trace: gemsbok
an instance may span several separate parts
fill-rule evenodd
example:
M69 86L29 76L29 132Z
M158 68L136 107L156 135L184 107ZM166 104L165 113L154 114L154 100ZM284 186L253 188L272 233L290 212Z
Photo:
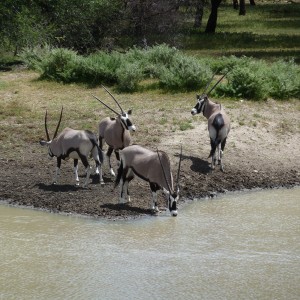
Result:
M135 175L149 183L152 194L152 202L150 207L155 213L159 211L157 204L157 191L162 189L167 201L169 210L172 216L177 216L177 202L179 198L179 183L180 169L182 154L182 148L180 153L179 164L177 174L177 185L174 190L173 177L171 171L170 161L168 155L162 151L157 151L155 152L138 145L130 145L122 150L120 153L121 159L115 183L115 188L120 182L120 194L119 203L124 203L127 198L130 203L130 198L128 188L129 182L133 179Z
M215 169L216 161L218 159L218 165L220 165L220 169L224 172L224 167L222 162L222 158L226 142L230 129L230 120L228 116L223 109L222 105L213 102L207 98L209 94L219 83L223 79L227 73L222 76L212 88L206 93L208 87L213 80L214 75L208 83L203 94L201 96L197 95L197 103L191 111L192 116L202 112L204 116L208 119L208 128L211 146L211 150L208 158L212 157L211 169ZM216 150L217 148L218 158L216 157Z
M99 126L99 146L103 152L103 140L108 145L108 149L106 153L108 160L109 167L111 175L115 177L115 173L112 167L110 158L113 151L115 152L116 157L118 161L120 160L119 151L126 147L130 145L131 139L130 131L135 131L136 129L135 125L133 125L129 117L132 113L132 110L130 110L126 113L121 106L114 96L103 86L102 86L105 90L113 99L121 110L121 113L119 113L106 104L96 96L92 95L95 98L106 107L116 114L116 118L107 117L100 121Z
M48 146L48 157L50 158L57 157L57 164L56 171L53 183L56 184L58 177L60 174L61 160L67 160L71 158L74 159L74 167L75 179L76 185L79 185L78 168L78 161L80 158L86 170L86 177L84 187L88 185L91 169L88 159L91 153L96 163L96 174L99 174L101 183L103 182L101 166L103 162L103 154L97 143L97 138L95 134L90 131L86 130L76 130L66 127L68 128L63 129L61 133L57 135L58 130L62 119L63 107L61 110L60 118L53 137L52 140L50 139L47 127L47 109L45 116L45 128L47 139L47 141L41 139L40 144L43 146Z

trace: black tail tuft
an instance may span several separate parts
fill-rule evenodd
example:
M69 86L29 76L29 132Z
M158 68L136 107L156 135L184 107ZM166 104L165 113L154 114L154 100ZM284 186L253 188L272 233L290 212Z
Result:
M98 150L99 157L101 164L103 164L104 158L103 152L100 147L96 144L96 146Z
M208 158L211 158L215 153L217 147L221 142L221 140L217 138L213 141L212 139L211 142L211 150L209 155Z
M121 158L120 163L120 167L119 165L118 171L115 182L115 187L114 185L115 189L119 184L122 176L123 170L123 162Z

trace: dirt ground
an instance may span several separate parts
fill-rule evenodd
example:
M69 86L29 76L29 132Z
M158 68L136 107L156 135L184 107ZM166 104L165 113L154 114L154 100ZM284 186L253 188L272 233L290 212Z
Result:
M207 158L210 148L206 120L201 114L197 118L193 129L182 131L166 131L159 145L155 144L146 147L154 149L158 148L165 151L169 154L175 178L178 164L179 144L183 145L183 156L180 182L181 186L179 212L180 218L180 206L192 199L207 197L215 197L224 192L258 188L291 187L300 184L300 166L299 101L289 102L276 102L271 99L259 105L250 105L244 101L240 101L239 106L225 108L232 120L232 125L224 155L225 172L221 172L218 167L210 173L210 162ZM25 145L29 153L34 153L34 155L23 156L19 159L7 159L5 152L0 154L0 199L12 205L27 206L54 212L72 213L112 219L139 217L153 214L149 209L151 194L148 184L140 179L133 180L130 185L131 200L130 204L118 204L118 188L114 189L114 179L108 172L107 163L104 167L104 175L105 185L101 187L98 176L92 174L88 188L81 188L85 178L83 166L79 165L81 187L74 186L73 161L62 162L60 181L56 186L51 183L55 170L55 160L47 160L46 149L42 150L37 142L29 142ZM159 206L161 210L165 210L166 204L162 193L159 193ZM113 158L113 162L116 171L116 162Z

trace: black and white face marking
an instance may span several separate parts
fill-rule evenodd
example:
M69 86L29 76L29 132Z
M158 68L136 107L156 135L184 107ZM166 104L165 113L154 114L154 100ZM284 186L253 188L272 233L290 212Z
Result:
M204 111L205 103L207 99L207 96L205 95L200 95L202 96L197 95L196 97L198 101L194 108L191 110L191 114L194 115L198 114Z
M121 116L121 121L125 129L129 130L130 131L135 131L136 129L135 124L134 126L129 118L129 115L131 115L132 110L130 110L126 113L124 112Z
M172 216L176 217L178 213L177 210L177 203L179 196L176 194L171 195L170 193L169 198L169 209Z
M48 158L51 159L55 156L54 155L51 150L50 146L52 141L47 141L49 142L42 140L41 139L40 144L43 146L47 146L48 148Z

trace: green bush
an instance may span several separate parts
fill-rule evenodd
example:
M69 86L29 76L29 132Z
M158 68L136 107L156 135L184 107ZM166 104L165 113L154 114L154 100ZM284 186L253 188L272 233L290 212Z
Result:
M195 90L203 87L212 75L210 68L206 65L200 64L198 60L192 57L185 56L178 53L179 54L174 55L173 60L169 67L162 68L159 77L160 85L164 88L171 90Z
M41 73L41 77L66 83L75 82L80 82L92 85L99 85L103 83L116 84L118 89L125 92L132 92L137 90L140 82L145 79L152 78L156 79L160 87L169 91L177 91L198 90L204 87L212 76L212 71L220 75L229 70L227 76L215 89L212 94L219 96L260 100L269 97L277 99L285 99L293 97L300 98L300 68L292 61L279 61L269 64L264 61L246 57L239 58L232 56L220 59L204 58L198 59L194 57L185 55L176 49L163 44L145 49L132 48L125 53L113 52L109 54L101 51L85 57L79 55L74 51L62 48L52 49L46 46L33 49L25 49L22 54L23 59L29 67Z
M80 74L81 82L87 83L91 85L105 83L113 84L117 82L116 70L117 70L121 62L121 55L116 52L111 53L113 54L108 54L104 52L98 52L88 56L83 59L81 66Z
M22 52L20 53L20 57L25 63L29 69L36 70L42 72L41 65L45 57L50 54L51 50L51 47L46 44L42 46L33 47L35 48L28 47L24 48Z
M143 72L138 63L125 62L118 68L116 72L118 89L123 92L132 92L137 90L138 84L143 78Z
M268 80L270 95L271 96L277 99L287 99L293 97L300 98L300 70L298 66L293 61L285 62L281 60L280 61L273 63L270 67L269 73Z
M230 70L226 77L227 79L227 83L218 85L215 92L218 96L226 96L238 98L252 99L257 100L265 99L268 95L268 87L266 78L267 74L267 65L261 61L257 61L252 59L246 58L239 59L241 60L236 60L235 64L231 61Z
M147 49L147 62L151 64L160 65L167 67L167 68L172 66L174 60L174 56L175 56L180 53L179 52L176 48L167 46L166 44L160 44L162 45L154 46L152 47Z
M80 81L80 66L82 62L82 57L78 55L75 51L70 50L61 48L57 48L59 49L54 49L44 57L40 65L42 72L41 77L43 78L50 79L63 82L68 83L76 81Z

